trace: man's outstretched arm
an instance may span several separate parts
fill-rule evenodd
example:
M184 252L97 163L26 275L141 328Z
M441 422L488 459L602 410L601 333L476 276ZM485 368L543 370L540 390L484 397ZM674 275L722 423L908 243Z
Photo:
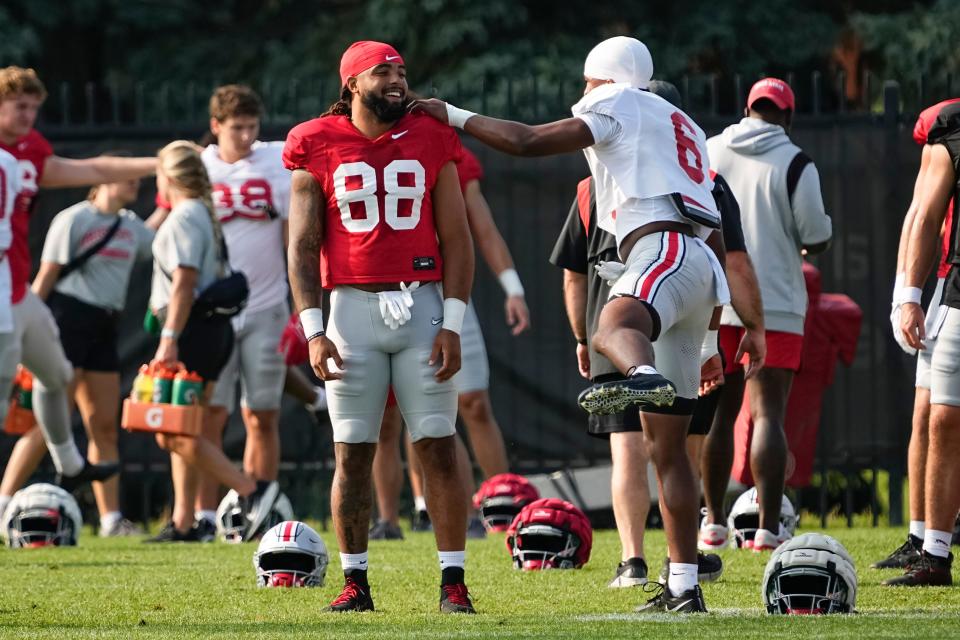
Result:
M40 186L48 188L88 186L116 182L144 177L155 173L157 161L155 156L130 158L126 157L103 156L85 159L70 159L51 155L45 162L43 175L40 181Z

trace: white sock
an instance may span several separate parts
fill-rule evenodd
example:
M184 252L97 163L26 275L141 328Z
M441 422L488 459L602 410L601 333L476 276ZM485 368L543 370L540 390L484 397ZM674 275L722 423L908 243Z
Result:
M328 406L327 399L327 395L324 387L319 386L315 386L314 389L316 397L310 408L314 411L322 411L326 410Z
M653 366L647 365L638 365L632 371L631 376L640 373L654 375L658 375L659 373Z
M6 495L0 495L0 517L1 517L6 508L12 499L12 496Z
M48 448L56 468L62 474L68 476L75 476L83 469L85 460L79 451L74 441L71 439L61 444L50 444Z
M677 563L671 562L669 567L668 588L671 594L675 597L697 586L698 582L698 564Z
M939 531L930 529L926 529L924 537L923 551L927 553L938 557L945 558L949 555L951 546L952 532Z
M465 551L438 551L439 562L441 571L444 569L452 567L463 568L465 567Z
M196 510L195 513L195 519L199 521L200 520L207 520L208 522L215 523L217 518L215 510Z
M112 511L105 514L100 517L100 527L105 530L111 529L122 520L122 513L119 511Z
M425 498L424 496L414 496L414 502L415 510L420 511L426 511L427 509Z
M909 531L910 535L914 536L922 540L924 539L925 533L925 522L922 520L911 520L909 524Z
M365 571L368 569L368 552L364 552L355 554L339 553L343 572L345 573L349 571L358 569Z

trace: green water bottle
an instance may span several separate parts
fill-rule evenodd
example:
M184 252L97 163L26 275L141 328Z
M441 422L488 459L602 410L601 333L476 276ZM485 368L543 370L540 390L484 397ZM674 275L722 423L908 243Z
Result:
M153 378L153 388L152 401L155 403L170 403L172 398L173 385L176 374L176 370L169 369L162 366L157 366Z
M194 372L181 371L176 376L173 383L171 404L178 405L190 405L199 404L202 398L203 390L203 381L201 377Z

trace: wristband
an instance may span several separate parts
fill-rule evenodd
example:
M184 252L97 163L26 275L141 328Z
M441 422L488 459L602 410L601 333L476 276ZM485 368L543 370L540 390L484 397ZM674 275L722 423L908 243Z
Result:
M576 338L576 342L580 345L585 346L589 343L588 342L586 338Z
M166 328L166 327L162 329L160 334L161 338L167 338L176 340L179 336L179 332L171 328Z
M901 304L910 303L921 305L922 289L915 287L901 287L899 300L895 301Z
M443 302L443 321L442 328L453 332L459 335L461 331L467 306L465 302L456 298L446 298Z
M718 346L718 330L710 330L708 329L705 335L701 348L700 360L701 365L708 361L711 358L719 353Z
M510 268L503 271L497 276L507 297L516 296L524 297L524 289L516 269Z
M449 103L445 103L446 107L448 121L449 125L458 128L463 129L467 120L471 117L476 115L476 113L455 107Z
M299 316L303 329L305 335L308 342L314 338L324 335L323 316L322 309L318 308L309 308L300 312Z

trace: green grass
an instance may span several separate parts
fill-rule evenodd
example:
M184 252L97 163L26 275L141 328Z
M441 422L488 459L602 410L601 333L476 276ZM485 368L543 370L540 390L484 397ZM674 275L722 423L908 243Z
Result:
M772 617L761 611L760 582L766 557L733 550L723 552L726 570L720 582L704 586L710 616L659 615L642 617L631 612L649 596L640 589L605 589L618 559L619 545L615 531L597 532L591 561L583 570L524 573L512 569L501 536L469 542L467 576L479 616L442 616L437 613L439 575L432 535L408 533L404 542L378 542L371 544L371 580L377 613L331 615L320 611L339 591L341 578L335 552L324 588L285 590L255 588L251 561L254 545L144 545L136 540L100 540L85 530L78 548L0 551L0 638L184 638L289 637L438 638L459 637L636 638L797 638L954 638L960 636L960 588L891 589L878 586L881 579L896 573L871 570L868 566L902 541L902 529L835 528L828 531L843 542L856 560L860 581L857 616ZM664 554L664 533L655 530L648 537L647 552L655 573ZM336 550L332 532L322 534L329 549Z

